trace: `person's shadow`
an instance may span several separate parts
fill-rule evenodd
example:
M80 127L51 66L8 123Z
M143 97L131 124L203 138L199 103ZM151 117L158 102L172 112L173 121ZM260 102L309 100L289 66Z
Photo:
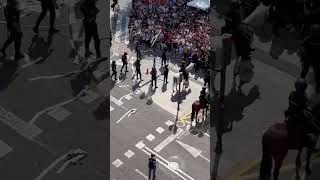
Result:
M224 132L228 132L232 131L234 121L238 122L242 120L244 116L243 117L243 112L244 108L248 106L254 102L255 100L260 99L260 93L259 88L256 84L255 86L251 88L247 96L240 91L237 91L235 87L232 88L230 93L225 97L225 109L224 114L223 121L225 124L223 126Z
M10 84L17 76L18 75L17 73L18 63L9 59L1 58L0 61L0 91L6 89Z
M49 33L46 40L38 35L34 35L31 43L28 50L29 56L30 58L35 60L40 57L42 58L42 60L37 62L37 64L40 64L44 62L51 54L54 50L50 48L53 38L53 34L51 33Z

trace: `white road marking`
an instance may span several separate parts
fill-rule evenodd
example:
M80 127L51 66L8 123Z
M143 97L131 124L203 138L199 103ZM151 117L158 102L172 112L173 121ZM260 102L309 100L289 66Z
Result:
M135 169L136 172L141 175L144 179L148 179L147 175L146 175L139 170L137 169Z
M135 153L130 150L129 150L124 154L127 158L131 158Z
M25 121L20 118L11 112L7 111L7 110L0 106L0 120L1 122L15 130L16 132L22 136L27 139L32 139L42 133L42 130L38 127L35 125L30 125Z
M179 138L184 137L190 134L189 129L190 131L190 124L188 124L187 123L186 128L183 133L180 133L182 134L178 136L177 139L181 139Z
M180 169L177 169L176 171L172 169L167 165L169 165L169 161L168 161L164 158L155 152L153 151L149 148L145 146L144 148L148 151L153 154L155 154L158 159L158 163L159 162L169 169L169 170L173 172L183 179L187 179L180 175L182 174L189 179L192 180L196 180L189 175ZM160 161L160 159L165 162L165 164ZM177 173L180 172L181 174Z
M136 110L137 109L132 109L130 110L123 115L116 123L117 125L124 117L129 116L135 112Z
M129 95L127 95L124 97L128 100L132 99L133 98Z
M132 109L132 111L128 114L128 118L129 117L137 111L137 109Z
M13 150L12 149L8 144L7 144L1 140L0 141L0 159L6 155Z
M139 149L143 149L141 148L145 147L145 143L144 145L143 141L138 142L135 146L136 147Z
M174 125L174 123L172 121L168 120L165 124L168 126Z
M117 159L112 163L116 168L117 168L121 166L123 163L121 160Z
M159 127L155 130L160 134L165 131L162 127Z
M150 141L154 141L152 140L155 139L155 135L154 137L152 134L148 134L150 135L146 136L146 139Z
M121 87L119 88L131 86L129 85L122 85L118 87Z
M50 116L60 122L61 122L65 119L72 114L71 112L66 109L62 107L58 107L60 106L53 108L52 110L47 113Z
M209 163L210 163L210 160L201 154L198 156L205 160Z
M37 59L28 63L22 65L21 68L23 69L33 65L42 60L43 60L43 57L38 57Z
M82 152L84 153L79 153L78 155L67 161L60 167L57 171L58 174L62 173L63 170L72 163L76 163L77 162L86 156L87 152Z
M72 150L70 151L58 158L53 162L45 169L43 170L37 178L34 179L36 180L40 180L51 170L56 166L62 161L67 158L68 155L74 152L81 150L82 149L75 149L77 150Z
M131 99L130 95L134 94L132 93L134 92L127 94L123 96L118 100L121 102L122 102L122 99L125 98L129 100ZM129 97L128 98L128 96L129 96Z
M121 106L124 104L119 100L118 100L114 97L111 95L110 96L110 100L116 104L116 105Z
M133 92L138 95L139 94L141 93L141 90L138 89Z
M201 153L202 151L191 146L180 141L176 140L178 143L179 144L191 154L194 158L198 157Z
M41 111L36 113L28 124L31 125L35 123L35 122L38 118L39 117L43 114L48 112L57 107L65 105L74 101L81 97L85 92L85 90L81 90L83 91L79 92L77 96L71 99L57 104L49 107Z
M159 144L154 150L157 152L159 152L166 146L170 143L182 133L184 131L180 128L179 128L176 133L177 134L172 134Z
M211 136L207 133L203 133L208 137L209 137Z
M114 109L111 105L110 108L110 112L114 110Z
M30 81L33 81L43 79L53 79L66 77L71 75L76 74L81 72L81 70L75 70L77 71L72 71L64 74L54 75L44 76L40 76L32 78L27 79Z

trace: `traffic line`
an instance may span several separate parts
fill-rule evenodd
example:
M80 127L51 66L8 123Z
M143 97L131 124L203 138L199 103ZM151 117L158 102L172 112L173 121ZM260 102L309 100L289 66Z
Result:
M136 172L140 175L145 179L147 180L148 179L147 175L146 175L139 170L137 169L135 169L135 173Z
M111 105L110 108L110 112L114 110L114 109Z
M166 131L161 127L159 127L155 130L160 134L162 134L162 132Z
M119 168L123 163L120 159L116 159L115 162L114 160L112 164L117 168Z
M146 135L146 139L150 141L150 142L154 140L155 138L156 137L151 134L150 133L147 137Z
M13 129L19 134L24 137L28 139L32 139L42 133L42 131L39 127L35 125L31 125L17 116L11 112L7 111L7 110L0 106L0 121L6 125Z
M123 121L121 120L127 116L129 117L131 114L135 113L137 109L132 109L130 110L123 115L116 123L117 124L121 122L119 121Z
M1 140L0 141L0 159L5 156L10 152L12 151L12 148L7 144Z
M81 90L83 91L79 92L77 96L73 98L63 102L57 104L49 107L43 110L36 113L28 124L31 125L33 125L39 117L43 114L48 112L57 107L63 106L72 102L80 98L85 92L85 90Z
M114 103L119 106L122 106L124 104L121 102L122 101L117 99L111 95L110 96L110 100Z
M155 154L158 159L159 162L171 171L173 172L180 177L185 180L189 179L190 180L196 180L193 178L189 175L180 169L176 169L176 170L173 169L168 166L169 165L169 161L167 160L166 159L155 152L151 150L151 149L146 146L145 146L143 150L144 150L144 149L153 154ZM183 174L185 176L180 175ZM180 172L181 174L177 173ZM186 177L188 178L185 178Z
M176 133L177 134L172 134L163 141L154 149L156 152L160 152L161 150L169 144L175 139L183 132L185 132L180 128L179 128Z
M125 153L124 154L125 156L130 159L133 155L134 156L135 153L133 151L129 150Z
M24 64L20 67L23 69L24 69L33 65L43 60L43 57L38 57L36 60L32 61L31 62L29 58L29 63Z
M40 173L41 174L34 179L36 180L40 180L50 171L61 162L65 159L66 159L69 154L79 151L81 151L81 149L75 149L77 150L72 150L66 153L58 158L53 162L45 169Z

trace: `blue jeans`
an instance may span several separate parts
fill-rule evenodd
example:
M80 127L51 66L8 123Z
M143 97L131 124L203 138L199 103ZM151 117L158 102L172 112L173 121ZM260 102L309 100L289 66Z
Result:
M149 176L148 180L151 180L152 173L153 175L153 176L152 180L155 180L156 176L156 168L149 168Z

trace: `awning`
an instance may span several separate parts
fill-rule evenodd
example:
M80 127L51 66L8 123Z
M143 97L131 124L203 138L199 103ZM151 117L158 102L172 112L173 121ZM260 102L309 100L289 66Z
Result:
M205 11L210 8L210 0L194 0L186 4L189 6L194 7Z

